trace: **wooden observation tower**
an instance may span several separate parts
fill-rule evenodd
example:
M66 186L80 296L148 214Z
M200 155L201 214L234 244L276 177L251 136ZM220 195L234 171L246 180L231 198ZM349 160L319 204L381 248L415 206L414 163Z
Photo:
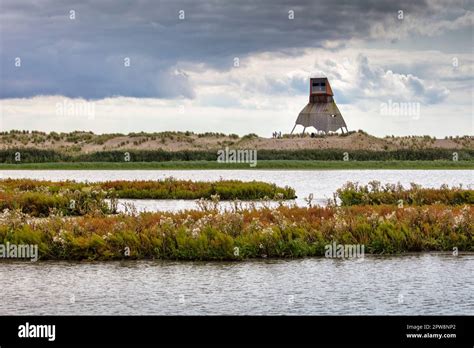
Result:
M303 133L307 127L314 127L317 131L326 133L331 132L335 132L340 129L344 134L344 129L348 132L346 124L333 98L334 94L327 78L323 77L319 78L310 78L309 102L299 114L294 127L291 132L292 134L298 124L304 126Z

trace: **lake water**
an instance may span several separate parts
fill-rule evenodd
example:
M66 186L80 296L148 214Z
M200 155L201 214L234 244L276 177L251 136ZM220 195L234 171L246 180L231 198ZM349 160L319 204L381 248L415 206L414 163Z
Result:
M106 314L129 315L255 314L320 315L368 315L385 314L418 315L442 314L449 315L474 315L474 254L459 255L423 253L401 256L367 256L363 259L338 260L322 258L311 258L299 260L258 260L239 262L187 262L141 261L81 263L77 262L22 262L0 261L1 302L0 315L12 314L25 315L81 315ZM474 186L474 172L469 170L375 170L347 170L329 171L307 170L177 170L118 171L102 170L56 171L0 171L0 177L87 181L128 180L157 180L172 176L178 179L204 180L235 179L246 181L259 180L295 188L298 198L294 203L305 205L304 198L313 192L316 203L324 204L334 191L348 181L356 181L365 184L372 180L407 185L412 182L428 187L438 187L443 184ZM139 210L175 210L196 207L195 201L167 200L122 200L133 202Z
M0 315L108 315L246 315L381 315L385 314L416 315L474 315L474 254L459 255L422 253L414 255L396 256L367 256L363 259L340 260L321 258L312 258L296 260L273 260L232 262L186 262L140 261L82 263L74 262L0 262L1 298Z
M299 205L305 205L305 199L311 192L314 196L314 203L325 204L328 199L332 199L335 191L348 181L352 181L366 184L374 179L384 183L400 183L407 186L412 182L419 184L425 187L438 187L445 183L451 186L461 184L466 187L474 186L474 171L470 170L319 170L115 170L37 170L33 171L13 170L5 170L0 172L0 178L26 178L52 180L71 180L92 182L114 180L157 180L172 177L180 179L200 181L233 180L251 181L256 180L274 183L279 186L289 186L294 188L298 197L294 202ZM122 203L132 202L139 211L149 211L164 210L171 211L196 208L196 201L182 200L121 200ZM230 205L226 203L222 203L223 208Z

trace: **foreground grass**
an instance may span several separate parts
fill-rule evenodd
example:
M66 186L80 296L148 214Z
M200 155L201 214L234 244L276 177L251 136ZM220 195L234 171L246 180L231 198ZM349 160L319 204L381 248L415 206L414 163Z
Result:
M335 161L299 160L259 160L256 167L250 167L249 164L241 163L230 163L226 164L215 161L175 161L153 162L61 162L39 163L20 163L16 164L8 163L0 163L0 170L114 170L152 170L159 169L176 170L209 169L245 169L249 170L262 169L297 169L320 170L363 169L424 169L428 170L435 169L474 169L474 161L449 161L445 160L427 161Z
M421 251L452 251L454 247L461 251L474 251L474 206L450 206L436 205L401 208L391 205L339 207L280 207L276 209L240 209L236 206L232 211L222 212L212 208L174 213L143 213L134 215L90 216L73 218L53 217L42 219L34 219L17 212L5 211L0 217L0 244L38 244L41 259L70 260L157 259L190 260L237 260L268 257L289 258L324 255L326 245L336 242L342 244L363 244L367 253L382 254Z

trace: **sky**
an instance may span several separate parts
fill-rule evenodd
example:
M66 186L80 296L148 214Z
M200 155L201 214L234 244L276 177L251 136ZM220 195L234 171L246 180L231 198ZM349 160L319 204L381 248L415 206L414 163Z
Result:
M46 0L40 1L0 0L0 130L20 129L65 132L79 130L107 133L152 132L165 130L270 135L275 131L290 132L300 111L308 101L309 77L328 76L338 106L350 130L361 129L373 135L429 135L438 137L474 134L474 1L415 1L411 0L311 1L180 1L125 0L68 1Z

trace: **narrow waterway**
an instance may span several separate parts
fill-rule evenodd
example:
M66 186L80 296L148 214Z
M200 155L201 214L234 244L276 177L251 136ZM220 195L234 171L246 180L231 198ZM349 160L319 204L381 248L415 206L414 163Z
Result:
M374 179L384 184L389 183L395 184L399 182L407 187L412 183L420 184L424 187L439 187L444 184L451 186L457 186L461 184L465 187L474 187L474 171L470 170L333 170L114 170L37 170L33 171L13 170L5 170L0 172L0 178L23 178L40 179L56 181L66 180L87 181L92 182L114 180L160 180L170 177L178 179L200 181L235 180L250 181L255 180L273 183L279 186L289 186L295 189L298 198L293 201L288 201L289 204L307 205L305 199L312 193L314 198L313 203L324 205L328 199L333 199L333 193L348 181L358 182L365 185ZM121 200L120 210L124 210L124 203L132 203L140 211L172 211L197 208L196 202L192 200ZM223 208L230 207L229 203L222 202Z

